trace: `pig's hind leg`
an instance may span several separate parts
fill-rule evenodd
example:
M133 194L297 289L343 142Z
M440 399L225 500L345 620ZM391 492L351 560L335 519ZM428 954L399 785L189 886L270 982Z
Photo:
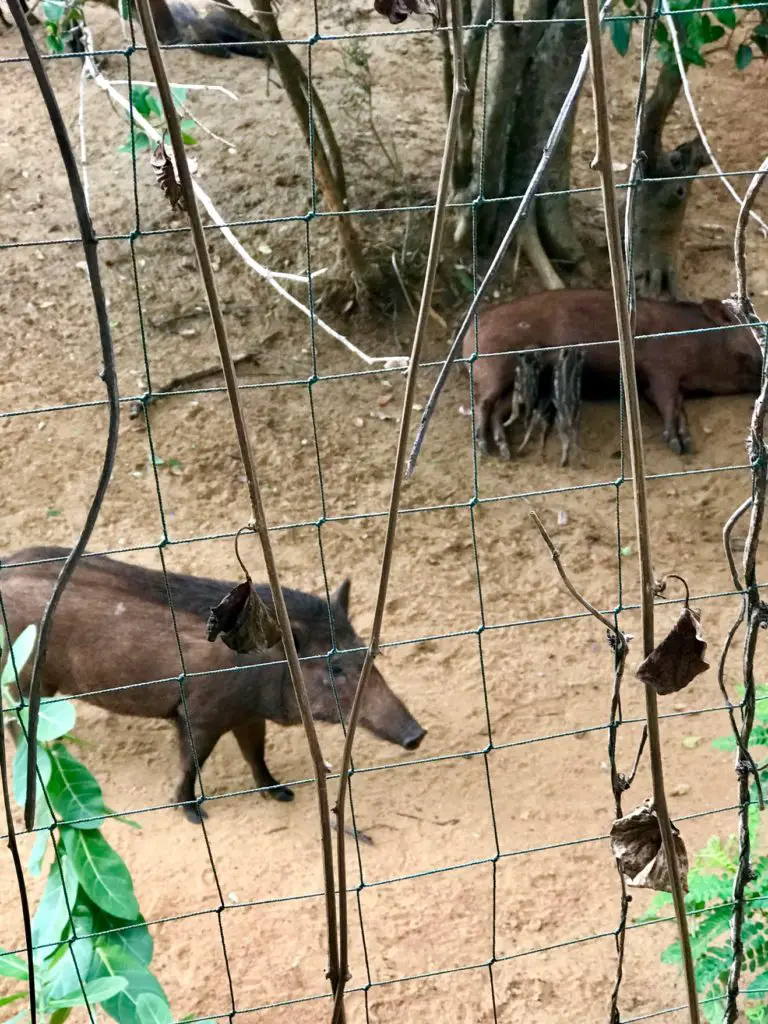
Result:
M680 421L679 410L681 400L676 382L661 377L657 380L652 382L648 389L648 397L661 416L663 423L662 439L676 454L681 455L684 451L684 443L678 433Z
M283 802L291 801L295 798L293 792L289 787L281 785L272 775L265 762L265 740L266 724L264 718L256 718L238 726L233 732L243 755L250 767L258 787L266 789L262 795Z

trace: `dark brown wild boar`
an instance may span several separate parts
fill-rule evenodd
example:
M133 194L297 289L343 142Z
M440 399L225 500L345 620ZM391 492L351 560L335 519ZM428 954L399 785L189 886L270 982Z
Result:
M585 345L582 390L585 399L618 395L620 365L617 327L612 292L592 289L569 289L532 294L512 302L489 307L479 316L477 352L481 355L470 364L473 381L477 446L487 454L491 435L503 457L510 458L503 424L510 414L517 370L516 351ZM708 299L700 303L638 299L636 334L655 337L638 337L635 344L635 363L640 391L659 412L663 421L663 438L677 454L693 451L683 400L685 394L720 394L757 393L760 381L761 353L749 329L739 326L721 301ZM472 327L464 339L463 355L469 359L475 351L475 331ZM558 352L543 353L545 360L554 365ZM691 332L671 337L658 337L668 332ZM589 346L589 342L614 342Z
M190 820L196 821L203 811L195 799L195 755L201 768L221 736L232 730L258 786L278 800L292 800L292 790L276 782L264 760L266 719L287 727L301 722L288 670L280 645L265 654L238 655L220 642L208 643L205 627L208 613L231 589L230 583L172 573L164 574L97 555L81 560L57 608L46 662L43 695L78 694L91 703L118 714L169 719L176 725L180 744L183 776L175 794ZM339 704L345 719L349 714L364 657L363 644L348 618L350 580L344 580L328 602L309 593L283 588L314 717L331 723L339 722ZM42 547L23 550L2 561L0 587L12 640L31 622L39 622L67 549ZM375 667L362 709L361 723L375 735L413 751L427 733L390 689ZM261 598L273 608L268 586L255 586ZM168 602L170 589L180 651ZM28 687L29 665L20 685Z

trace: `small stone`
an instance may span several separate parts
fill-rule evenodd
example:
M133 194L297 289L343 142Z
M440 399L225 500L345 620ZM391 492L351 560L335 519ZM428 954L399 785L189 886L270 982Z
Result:
M364 424L364 420L363 418L358 416L359 417L355 417L354 422L353 420L355 426L359 428L362 428Z
M674 787L670 791L670 796L677 797L681 797L686 795L690 792L691 788L690 784L684 783L680 783Z

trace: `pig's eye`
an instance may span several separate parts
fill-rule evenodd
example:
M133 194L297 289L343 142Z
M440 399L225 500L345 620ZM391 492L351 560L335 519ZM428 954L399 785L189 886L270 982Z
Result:
M344 678L345 674L344 670L341 665L336 664L332 664L330 668L330 673L331 677L335 680L339 680Z

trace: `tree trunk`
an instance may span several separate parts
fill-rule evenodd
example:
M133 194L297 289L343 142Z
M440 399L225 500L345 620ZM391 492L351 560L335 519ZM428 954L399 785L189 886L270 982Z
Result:
M536 138L529 141L535 157L529 169L532 174L548 135L577 72L582 52L586 44L586 29L582 22L561 22L550 25L536 52L531 69L538 87L539 106L536 122ZM540 190L562 194L536 199L536 220L543 247L552 259L570 265L578 264L584 258L584 251L573 225L570 205L571 171L571 158L576 112L574 107L553 156ZM582 0L560 0L552 16L559 18L580 18L583 12Z
M586 42L585 25L580 22L555 22L547 26L536 26L540 29L535 47L525 58L524 86L521 91L503 152L505 158L502 183L497 195L521 196L527 186L539 160L547 138L572 82ZM584 255L571 222L569 196L565 195L536 200L535 221L541 234L541 240L550 257L576 264ZM542 184L542 191L567 190L570 186L570 158L574 118L573 114L554 155L550 169ZM490 254L515 212L518 203L512 202L497 205L494 234L489 230L493 221L489 219L488 230L478 233ZM579 18L582 12L581 0L547 0L545 9L540 6L532 8L532 17ZM494 147L489 130L488 148Z
M310 86L302 65L283 40L271 4L271 0L253 0L254 11L266 39L277 44L270 47L270 54L280 76L283 86L296 115L308 146L313 142L314 171L327 208L336 213L343 213L346 208L341 154L324 107L312 88L312 112L316 113L331 153L330 158L319 132L310 133ZM373 270L365 258L357 232L348 215L335 217L341 243L358 286L366 287Z
M693 175L709 163L709 158L698 136L669 152L663 151L662 136L665 122L680 92L682 83L677 67L664 64L647 103L641 133L641 151L646 155L642 171L643 178L662 180L641 181L637 189L634 216L634 270L637 292L641 296L677 298L677 258L686 209L693 179L677 180L678 176Z
M485 26L492 13L492 0L480 0L473 18L470 2L464 2L464 24L472 26L465 32L464 51L465 73L468 90L460 114L456 152L452 168L452 181L454 200L465 201L469 198L467 191L471 185L473 173L474 115L477 84L487 32ZM448 111L453 87L450 57L448 63L449 74L445 76L445 92Z

